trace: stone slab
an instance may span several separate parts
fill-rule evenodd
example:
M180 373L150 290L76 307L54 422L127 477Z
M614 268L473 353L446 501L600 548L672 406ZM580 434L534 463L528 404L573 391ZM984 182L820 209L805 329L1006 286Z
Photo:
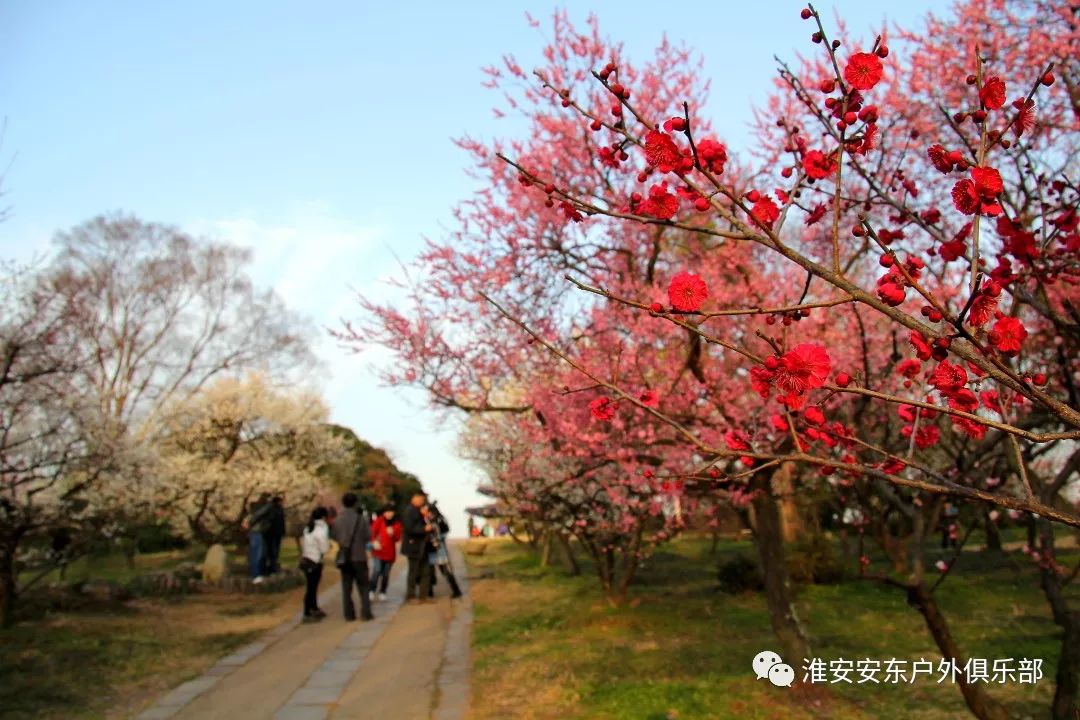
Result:
M329 716L329 711L325 706L319 705L290 705L285 706L276 712L274 716L274 720L326 720Z
M323 663L319 670L320 671L343 672L355 672L362 662L362 658L355 658L357 659L328 661Z
M320 669L313 673L308 679L304 687L311 688L342 687L347 684L355 673L350 671L336 670L326 670Z
M289 701L288 705L313 705L330 704L336 702L344 687L344 685L331 687L305 687L297 690Z

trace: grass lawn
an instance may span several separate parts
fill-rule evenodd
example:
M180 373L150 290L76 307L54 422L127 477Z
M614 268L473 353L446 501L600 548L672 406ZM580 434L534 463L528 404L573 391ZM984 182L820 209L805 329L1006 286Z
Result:
M68 564L62 577L58 568L49 572L38 582L43 583L63 582L73 583L89 579L107 580L122 583L126 582L139 575L152 572L167 570L182 562L201 562L205 553L205 549L193 547L189 549L137 554L134 559L134 567L130 566L127 559L120 553L101 554L78 557ZM38 573L29 571L20 575L20 581L25 582L32 577L36 577Z
M207 549L199 545L193 545L186 549L161 552L135 554L133 567L122 553L94 554L77 558L67 565L62 582L72 583L93 578L124 583L142 574L167 570L183 562L202 563ZM283 567L295 567L300 556L294 538L285 538L280 549L279 564ZM228 554L230 570L233 574L244 575L247 571L246 548L243 552L235 546L229 544L226 548ZM39 583L61 582L60 570L56 568L39 580ZM37 572L24 572L19 581L24 582L36 576Z
M957 686L921 677L915 685L816 685L784 689L755 678L750 661L760 650L777 649L761 594L726 595L717 590L716 557L708 557L708 542L688 537L663 548L642 570L627 604L615 609L605 602L586 564L581 577L569 577L559 568L540 568L535 556L509 542L491 542L484 556L468 558L475 611L471 718L681 720L704 718L951 718L968 715ZM1034 568L1015 552L1002 556L967 553L937 595L955 636L968 656L983 658L1043 658L1045 678L1035 685L990 685L991 696L1006 704L1012 717L1041 717L1047 715L1060 636L1036 583ZM797 605L808 629L816 658L941 660L920 616L897 590L855 580L833 585L801 587ZM748 542L723 543L719 556L753 552ZM787 659L802 680L802 661ZM1073 549L1060 557L1075 564L1078 553Z
M129 718L173 686L199 675L224 655L253 640L295 614L301 605L301 588L282 593L244 595L212 594L136 600L120 606L91 606L78 611L35 613L32 594L27 600L26 619L7 630L0 630L0 717L35 719ZM124 581L132 575L123 557L111 556L80 561L67 571L68 582L90 577ZM191 551L137 556L135 573L166 569L181 561L195 558ZM282 549L282 565L295 564L296 549L287 542ZM193 551L201 561L202 551Z

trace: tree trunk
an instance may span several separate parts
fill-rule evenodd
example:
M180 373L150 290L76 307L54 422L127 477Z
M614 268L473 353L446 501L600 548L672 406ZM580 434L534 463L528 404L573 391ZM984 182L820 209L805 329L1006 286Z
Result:
M984 525L986 536L986 551L1001 552L1002 548L1001 535L997 523L991 520L988 512L984 514Z
M134 571L136 566L136 558L138 550L138 544L136 538L125 538L122 542L123 551L128 569Z
M618 584L618 598L619 602L624 601L628 592L629 587L635 575L639 565L640 554L643 532L640 526L636 533L632 547L623 551L621 574Z
M893 566L893 570L898 574L902 575L906 573L911 565L911 559L908 553L908 538L902 538L898 539L884 528L880 532L879 539L886 554Z
M1080 696L1080 613L1071 612L1058 624L1062 626L1063 631L1057 671L1055 678L1056 683L1051 716L1054 720L1073 720L1080 716L1078 709L1078 696Z
M783 544L780 515L776 501L766 487L762 492L758 492L753 502L755 522L754 536L762 567L768 609L773 630L781 644L785 661L794 666L811 657L810 646L794 608Z
M605 594L611 599L614 590L615 570L615 559L614 554L611 548L607 547L601 553L601 571L602 583Z
M508 534L511 538L516 544L522 545L526 544L522 539L517 536L514 531L512 526L508 526Z
M568 575L577 576L580 574L580 567L574 554L569 536L564 533L559 533L558 537L564 552L564 557L566 562Z
M610 571L607 562L610 555L610 551L605 552L593 541L579 538L593 560L594 566L603 591L605 595L609 595L611 590Z
M966 662L950 632L948 625L929 590L924 583L907 586L907 601L922 614L929 630L944 658L955 662L962 670ZM980 683L968 683L962 671L957 676L957 683L968 707L972 714L981 720L1007 720L1008 716L1004 708L991 698Z
M1059 655L1051 717L1055 720L1075 720L1078 716L1078 696L1080 692L1080 612L1070 609L1061 579L1052 569L1043 567L1041 571L1040 584L1052 612L1053 621L1063 630ZM1041 539L1040 552L1051 555L1055 553L1053 528L1048 520L1038 520Z
M544 530L543 535L540 563L541 567L549 567L551 563L552 535L554 533L550 530Z
M796 498L794 475L796 468L795 463L785 462L773 474L771 480L773 495L779 511L780 523L782 538L785 543L793 542L805 533L806 529Z
M11 626L14 622L14 613L17 590L14 553L6 550L0 550L0 627L6 628Z

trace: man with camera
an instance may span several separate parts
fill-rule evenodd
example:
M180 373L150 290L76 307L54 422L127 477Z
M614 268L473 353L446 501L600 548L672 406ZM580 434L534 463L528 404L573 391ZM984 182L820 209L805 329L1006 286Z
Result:
M450 585L452 598L456 599L461 597L462 593L458 584L451 565L445 537L449 530L449 525L433 501L430 505L425 505L421 508L421 512L432 529L428 536L427 557L430 568L429 572L434 580L437 568Z
M433 529L420 510L426 503L426 494L418 490L412 497L403 515L403 537L401 551L408 561L408 572L406 590L406 602L429 602L428 596L431 585L431 568L426 557L426 547L428 543L428 535Z

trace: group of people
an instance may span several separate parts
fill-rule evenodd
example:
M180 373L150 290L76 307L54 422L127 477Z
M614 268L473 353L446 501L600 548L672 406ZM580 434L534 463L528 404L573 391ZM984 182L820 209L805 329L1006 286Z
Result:
M251 507L248 515L243 524L249 535L249 553L248 558L249 572L254 583L258 584L264 581L264 577L280 571L279 559L281 544L286 531L284 499L281 495L272 497L267 493L262 493Z
M401 552L408 560L406 602L433 602L436 569L445 578L455 599L462 595L451 565L445 539L449 527L444 517L421 491L413 495L401 520L392 505L385 506L370 521L358 504L358 497L351 492L343 495L341 512L335 514L332 509L320 506L314 509L299 538L301 554L300 567L306 578L306 589L303 605L304 620L310 622L326 617L316 601L326 556L330 551L330 539L334 540L339 548L334 562L341 574L343 614L347 621L358 619L353 594L354 587L360 599L360 620L373 620L372 602L385 600L391 570L397 558L397 544L401 543ZM245 524L251 537L258 533L263 537L251 540L250 562L253 581L260 582L265 572L266 560L262 559L274 547L274 565L280 545L280 538L275 546L265 536L272 523L273 513L256 504Z

